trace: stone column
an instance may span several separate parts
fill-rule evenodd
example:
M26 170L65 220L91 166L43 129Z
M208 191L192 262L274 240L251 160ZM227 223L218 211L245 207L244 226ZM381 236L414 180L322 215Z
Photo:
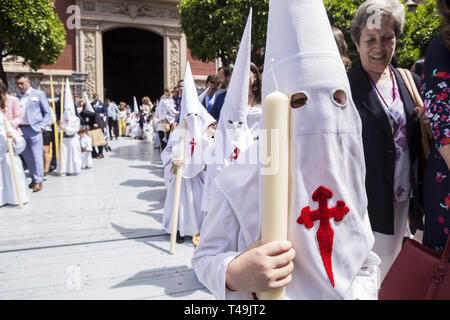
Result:
M103 83L101 65L102 60L101 58L102 54L101 50L102 46L101 41L101 35L98 23L93 21L82 21L82 24L80 32L80 47L78 53L80 58L79 61L80 72L86 74L86 91L90 97L95 93L99 94L101 100L103 100Z
M165 87L173 88L182 77L182 73L184 72L185 59L183 57L182 53L186 49L181 46L185 43L182 40L183 36L180 28L169 27L166 29L165 44L166 52L165 56L166 62L166 72Z

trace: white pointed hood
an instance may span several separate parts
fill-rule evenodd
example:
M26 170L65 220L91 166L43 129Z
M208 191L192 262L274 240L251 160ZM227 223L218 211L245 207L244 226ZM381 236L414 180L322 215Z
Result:
M91 112L95 112L89 100L88 96L86 92L83 93L84 97L85 105L86 106L85 110Z
M290 98L293 94L303 92L308 98L305 106L290 110L290 191L288 237L295 249L293 279L286 289L286 297L294 299L343 299L357 273L368 257L374 242L367 211L367 202L365 186L365 167L361 134L361 122L353 101L347 76L337 48L323 2L316 0L271 0L269 7L268 29L263 82L263 99L276 89L271 72L271 65L280 90ZM342 215L318 221L313 211L319 208L319 198L323 199L321 207L325 204L330 208L342 208ZM346 93L346 105L340 105L332 98L337 89ZM307 212L313 212L311 222Z
M183 178L191 178L196 176L204 169L203 152L205 146L206 132L204 128L204 123L210 121L210 120L204 112L205 111L199 100L196 89L189 62L187 62L184 79L184 85L181 106L180 123L170 136L170 139L175 139L173 142L176 146L181 132L181 125L182 121L186 121L185 144L185 153L183 171ZM178 154L178 147L173 149L176 156Z
M251 50L251 38L252 8L250 10L247 21L240 44L232 75L220 116L214 140L214 151L213 160L215 163L210 167L215 177L222 167L238 162L239 155L245 152L254 142L254 140L247 124L247 117L249 109L248 102Z
M65 121L71 120L69 119L76 116L74 102L72 94L70 87L69 79L67 77L66 79L65 89L64 96L64 110L63 117Z

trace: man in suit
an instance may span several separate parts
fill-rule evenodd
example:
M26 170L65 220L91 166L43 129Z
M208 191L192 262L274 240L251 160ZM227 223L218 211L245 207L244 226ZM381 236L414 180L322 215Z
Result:
M107 107L99 100L99 96L96 92L93 96L93 100L91 103L95 113L97 114L96 119L97 128L101 129L104 134L107 122ZM104 158L103 153L103 146L97 146L98 152L93 148L92 156L95 158L100 159Z
M114 131L114 135L117 141L119 135L118 122L118 115L120 110L113 100L112 102L109 103L107 110L108 119L109 135L111 141L113 139L112 132L112 128Z
M175 107L176 111L180 111L181 109L181 103L183 90L183 86L184 82L183 80L179 80L176 88L177 92L177 95L173 97L173 99L175 102Z
M212 116L218 121L220 116L221 109L224 103L229 83L230 83L231 77L233 70L233 65L227 65L219 68L218 73L218 86L221 91L216 94L216 98L214 103L209 111Z
M39 90L32 88L29 77L22 74L15 76L16 83L20 92L18 95L21 114L21 122L19 126L22 132L26 142L26 147L23 153L23 157L29 170L29 174L32 180L29 187L33 189L33 193L41 190L44 177L43 142L43 132L45 128L51 121L51 110L47 99L45 93Z
M93 100L91 103L92 106L95 112L99 114L100 118L105 122L106 125L107 121L107 106L104 105L102 101L99 100L99 98L98 94L94 94L93 96Z
M171 125L171 131L175 130L174 129L178 124L180 120L181 110L181 105L183 90L184 81L183 80L179 80L178 82L177 89L178 95L173 97L173 99L175 103L175 110L179 112L174 121Z

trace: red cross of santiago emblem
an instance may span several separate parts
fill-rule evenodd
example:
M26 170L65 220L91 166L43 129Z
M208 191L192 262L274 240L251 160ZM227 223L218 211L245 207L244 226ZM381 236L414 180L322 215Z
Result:
M240 153L240 152L239 148L236 147L230 156L230 161L232 162L236 161Z
M297 219L297 223L305 225L305 227L309 229L313 227L314 221L319 220L320 224L316 234L323 263L328 276L333 287L335 287L334 278L332 268L332 262L331 258L332 254L334 232L330 224L330 219L334 218L336 222L342 221L345 215L349 212L349 208L346 206L345 202L341 200L337 201L337 205L332 208L328 208L328 199L333 198L333 192L325 187L321 186L316 189L312 196L313 201L319 202L319 207L317 210L311 211L309 206L305 207L301 210L301 216Z
M194 139L194 137L189 143L191 146L191 157L193 156L195 145L197 145L197 144Z

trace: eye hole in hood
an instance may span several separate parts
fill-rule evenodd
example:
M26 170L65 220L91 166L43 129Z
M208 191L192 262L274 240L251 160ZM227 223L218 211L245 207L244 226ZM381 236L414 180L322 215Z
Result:
M302 108L303 107L307 105L309 99L308 98L308 94L307 96L306 92L298 92L300 93L296 93L291 96L291 100L290 105L291 103L291 108L296 109Z
M345 91L341 89L338 89L334 91L333 95L333 99L334 103L340 107L346 107L347 105L347 96Z

